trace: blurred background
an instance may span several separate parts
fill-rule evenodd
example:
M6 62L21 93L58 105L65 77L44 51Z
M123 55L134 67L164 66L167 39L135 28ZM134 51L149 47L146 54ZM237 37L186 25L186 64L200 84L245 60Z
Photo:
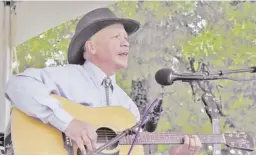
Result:
M148 103L156 98L160 96L161 88L155 81L155 73L160 69L166 67L170 68L178 73L200 70L203 64L207 66L210 72L216 72L220 70L227 70L245 68L252 66L256 66L256 3L252 1L161 1L154 2L149 1L122 1L107 6L119 16L131 18L135 19L141 22L141 29L135 34L129 38L131 47L129 57L129 65L127 69L117 73L117 83L131 96L138 106L142 114ZM176 132L212 134L211 122L205 111L204 104L201 99L202 92L197 83L187 83L175 82L174 84L165 87L164 106L164 111L161 117L156 131L161 132L171 131ZM12 70L14 74L21 72L27 68L33 67L40 68L48 66L57 66L67 64L67 51L70 40L75 30L75 26L81 17L77 17L42 33L17 46L16 51L13 57ZM207 86L212 90L227 117L220 117L220 131L224 132L241 131L250 132L254 135L256 131L256 81L245 81L241 82L226 80L220 80L216 81L211 81ZM150 154L167 154L171 145L159 145L157 146L150 146L151 150L146 151ZM240 78L255 79L256 76L252 74L237 74L233 77ZM201 154L209 154L212 150L206 146L202 149Z

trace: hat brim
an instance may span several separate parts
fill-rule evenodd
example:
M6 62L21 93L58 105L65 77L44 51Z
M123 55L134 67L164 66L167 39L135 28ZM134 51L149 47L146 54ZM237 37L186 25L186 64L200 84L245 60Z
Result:
M120 23L124 25L124 29L125 29L128 35L130 35L137 31L139 29L140 25L141 24L137 21L131 19L117 18L111 18L109 19L99 20L95 21L87 26L86 26L79 32L74 35L70 43L68 50L68 62L71 64L83 64L85 60L83 57L83 46L86 41L97 32L102 29L106 27L116 23Z

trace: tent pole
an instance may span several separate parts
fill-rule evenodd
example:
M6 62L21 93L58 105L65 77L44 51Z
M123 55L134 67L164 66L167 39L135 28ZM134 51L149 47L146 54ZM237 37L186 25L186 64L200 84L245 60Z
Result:
M13 27L12 22L13 2L7 1L3 1L0 5L1 16L0 27L0 38L0 83L1 87L0 92L0 133L5 133L6 129L7 124L8 126L10 115L10 104L6 98L4 93L5 85L7 81L12 74L12 57L13 47L12 43L13 39L12 28Z

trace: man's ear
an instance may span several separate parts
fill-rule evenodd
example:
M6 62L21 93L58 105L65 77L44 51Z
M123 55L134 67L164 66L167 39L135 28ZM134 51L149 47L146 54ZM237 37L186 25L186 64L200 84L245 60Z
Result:
M87 53L89 53L93 55L96 53L96 49L95 44L92 40L88 40L88 42L87 40L85 44L84 47L85 45L84 49L85 49Z

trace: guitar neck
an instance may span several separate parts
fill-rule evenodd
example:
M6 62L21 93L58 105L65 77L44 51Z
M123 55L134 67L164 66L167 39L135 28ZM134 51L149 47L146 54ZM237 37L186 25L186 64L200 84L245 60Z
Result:
M165 132L157 133L141 132L139 135L135 144L139 145L152 144L182 144L183 142L184 134L180 134ZM222 134L211 134L209 135L197 135L199 138L202 144L225 144L225 140ZM135 136L136 135L130 135L123 138L119 141L119 144L124 145L130 145L132 142Z

